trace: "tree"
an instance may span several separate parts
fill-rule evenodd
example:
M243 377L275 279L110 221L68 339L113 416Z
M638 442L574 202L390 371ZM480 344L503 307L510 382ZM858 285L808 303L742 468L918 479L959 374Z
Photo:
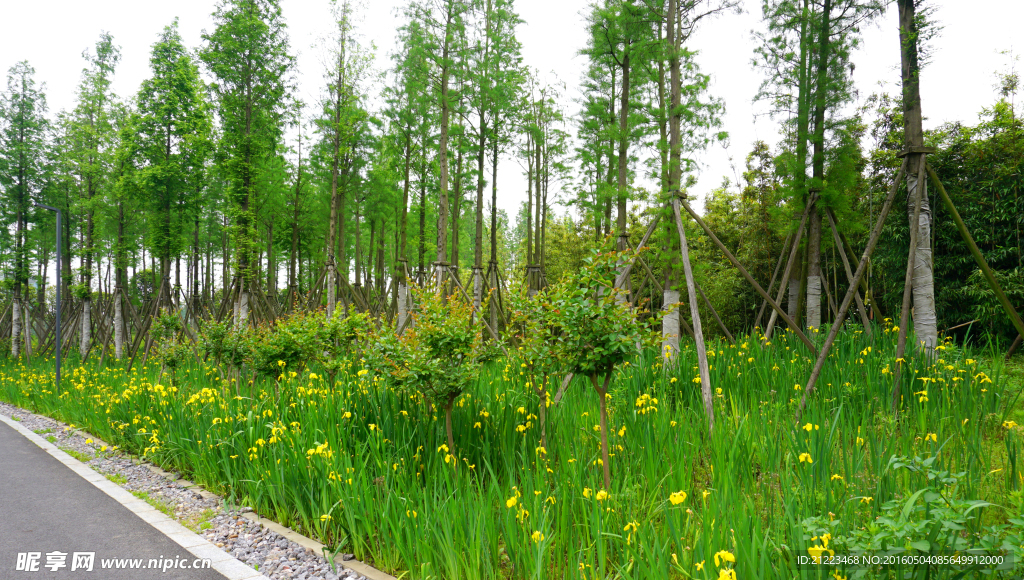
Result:
M244 323L248 317L250 287L257 282L256 273L259 246L256 230L256 211L261 191L259 186L265 161L274 155L280 141L286 108L287 82L293 59L289 54L285 23L277 0L220 0L213 15L217 28L211 33L203 33L205 44L199 55L215 77L212 88L218 101L218 111L222 133L218 155L223 165L228 184L227 194L235 244L236 271L241 285L235 307L237 323Z
M185 233L192 216L198 217L204 170L211 146L211 122L210 107L203 97L204 89L197 67L182 43L176 21L166 27L153 47L150 62L152 77L143 81L137 99L139 120L136 127L141 155L145 163L138 176L142 193L149 204L149 231L148 241L160 263L160 275L164 289L163 300L171 296L169 276L171 258L180 255L186 243Z
M768 72L758 97L770 102L774 113L786 113L794 120L790 128L789 191L798 211L809 205L807 226L808 238L805 250L807 326L816 328L821 326L821 277L822 213L842 207L844 203L839 200L849 192L838 191L828 177L826 145L831 135L840 133L847 124L838 114L842 105L852 98L849 61L852 50L858 46L860 26L884 12L885 3L879 0L811 0L772 0L762 5L768 31L758 36L763 42L753 63ZM794 302L799 302L799 279L790 276L790 309L795 315ZM811 177L807 177L808 143L811 147ZM845 158L834 156L842 167L850 165ZM791 260L785 271L792 273L794 265ZM774 312L768 326L768 335L775 319Z
M410 323L409 312L412 307L412 297L410 292L409 243L410 237L416 240L419 262L417 275L422 277L424 273L426 210L425 200L430 176L427 153L436 120L430 98L430 72L426 27L414 9L406 11L408 22L398 29L402 49L393 56L395 63L393 85L388 89L389 107L387 114L399 128L403 142L403 194L399 224L399 244L396 268L397 282L397 327L400 333ZM419 196L419 236L410 236L408 212L414 173Z
M361 84L368 73L372 55L360 46L353 36L352 7L347 0L340 4L332 0L332 9L336 23L332 45L329 50L329 66L325 73L327 80L327 94L323 101L323 115L317 123L321 131L330 144L331 196L327 243L327 315L331 316L335 307L337 266L340 260L342 273L347 279L348 267L343 247L340 256L336 256L336 248L345 243L345 208L348 179L353 169L353 141L359 127L366 119L366 111L359 106L363 97Z
M20 355L23 338L22 321L24 317L22 302L24 292L27 296L28 264L26 226L29 216L31 198L40 192L44 181L47 122L45 118L46 102L42 87L36 87L35 71L26 60L11 66L8 72L6 90L0 98L0 184L8 201L2 205L4 226L13 222L15 231L13 265L14 296L12 306L11 353L15 358Z
M426 403L444 408L447 443L445 463L456 458L456 449L452 431L452 413L455 401L473 382L479 374L484 349L480 330L472 321L473 305L457 296L444 297L435 292L419 290L416 299L419 306L414 326L399 337L388 335L378 340L378 353L379 361L399 387L408 392L421 395Z
M685 44L700 22L718 15L738 6L738 2L731 0L668 0L665 11L661 15L666 32L662 46L662 58L667 58L669 66L668 169L661 172L669 179L663 189L671 195L681 193L692 181L683 182L683 174L694 166L692 153L706 148L714 138L725 139L725 133L712 134L712 129L720 125L720 117L724 108L720 100L705 98L710 77L701 73L693 59L693 53L685 48ZM668 248L673 258L668 262L665 274L664 304L668 307L679 301L679 293L675 286L679 281L673 256L683 248L676 244L676 234L670 224L666 231L669 241ZM663 348L672 358L678 351L679 311L675 309L668 311L663 321ZM681 123L684 116L688 119L688 126L684 128ZM709 392L710 385L704 385L705 395Z
M906 178L908 197L908 219L911 228L917 228L916 245L913 257L912 285L915 341L930 355L937 344L937 327L931 235L932 211L928 200L925 176L921 173L925 163L925 154L917 153L908 156ZM904 110L904 145L907 152L924 146L920 89L919 32L920 22L916 11L915 0L898 0L900 29L902 93ZM919 206L912 201L918 199L916 191L921 188ZM919 216L916 225L914 221L915 214Z
M447 262L447 235L449 215L449 133L451 122L452 104L458 99L451 89L452 76L459 67L458 62L466 56L456 40L463 34L464 18L470 6L465 0L437 0L423 3L412 2L408 9L409 19L421 22L423 34L421 38L425 45L421 53L430 66L429 76L433 92L431 97L439 113L439 129L437 154L438 172L438 191L436 253L436 269L432 275L440 288Z
M82 303L79 352L83 359L88 355L91 345L92 316L91 311L92 273L95 256L95 213L98 205L103 202L115 146L112 114L115 98L110 89L115 67L120 59L120 49L114 45L112 35L103 32L92 53L84 50L83 55L89 65L83 72L78 91L78 102L72 114L70 126L71 154L79 182L78 211L85 214L84 234L82 244L81 284L74 291Z
M109 203L108 211L116 208L114 232L113 256L115 280L114 298L114 355L119 361L122 357L125 338L124 307L125 293L129 287L127 272L130 254L134 254L140 245L142 227L127 219L149 200L140 192L139 167L141 160L138 125L141 117L129 111L122 111L114 117L118 133L117 146L114 156L114 176L108 197Z
M544 308L552 312L551 322L556 325L559 355L571 373L588 377L600 400L601 459L605 490L611 490L607 425L607 394L614 370L636 354L638 345L653 346L654 336L635 320L637 312L628 302L618 299L618 294L625 290L613 288L621 255L615 251L603 254L595 253L585 260L585 264L575 275L567 276L549 289Z

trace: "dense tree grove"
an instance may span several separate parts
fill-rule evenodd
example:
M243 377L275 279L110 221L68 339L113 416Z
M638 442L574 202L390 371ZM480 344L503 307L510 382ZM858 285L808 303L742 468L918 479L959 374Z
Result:
M410 322L413 286L443 284L470 297L496 333L508 322L501 294L523 289L531 294L578 268L590 249L633 249L655 217L663 220L646 242L653 250L629 273L620 297L650 314L686 300L676 232L668 202L678 193L703 197L703 219L764 289L804 327L818 328L834 320L876 216L908 147L935 147L929 159L1013 303L1024 306L1024 201L1019 193L1024 159L1024 124L1018 112L1016 72L1007 72L977 125L951 124L911 136L928 96L875 94L855 110L851 56L860 44L860 28L893 15L879 0L765 0L752 69L764 77L758 97L784 127L780 143L751 143L739 184L727 178L710 193L692 189L701 151L726 137L720 126L727 95L713 95L690 36L712 18L730 18L739 0L601 0L588 7L582 76L546 84L522 62L514 0L410 0L400 13L397 45L387 70L374 70L373 48L360 43L354 27L356 6L347 0L332 0L319 100L307 104L296 97L294 52L279 0L220 0L200 46L186 47L172 21L150 46L150 75L131 96L110 90L123 48L107 32L86 52L74 108L50 113L43 85L28 61L10 65L0 104L0 319L5 351L17 356L45 336L52 307L55 221L33 201L62 209L64 262L59 277L67 304L65 349L119 358L148 345L146 312L171 307L196 326L204 320L265 321L296 309L356 310L384 318L401 332ZM937 329L1010 341L1017 335L952 224L946 208L925 189L916 261L934 270L934 322L915 281L914 328L923 337ZM777 326L776 317L703 231L686 223L702 311L722 321L706 329L716 334ZM883 239L856 296L854 321L899 316L910 234L915 184L924 177L914 165L885 224ZM514 216L497 208L505 179L497 174L501 159L516 160L526 176L527 197ZM935 33L929 10L917 10L912 52L904 52L904 81L916 78ZM662 317L668 346L693 325L681 308ZM581 98L569 104L566 83L579 83Z
M129 49L106 31L85 52L72 107L50 111L44 84L28 61L10 64L0 104L0 411L83 459L116 483L140 461L150 461L220 496L220 504L175 493L146 499L232 553L213 563L234 575L244 563L270 578L335 578L321 558L361 572L366 564L397 579L592 580L1024 577L1024 466L1018 463L1024 421L1019 346L1024 340L1024 132L1014 59L974 123L925 124L932 97L921 83L940 30L927 0L590 0L580 15L577 78L560 79L526 65L516 0L404 0L394 13L395 48L381 61L359 28L360 2L321 0L333 15L320 31L318 87L298 86L297 47L279 0L219 0L197 46L189 46L178 20L162 24L148 50L148 75L130 95L116 95L114 80ZM726 106L746 106L714 90L713 73L753 75L756 105L779 129L777 142L731 143L743 151L731 174L704 191L697 176L710 150L728 145ZM760 16L747 71L707 71L696 38L747 9ZM870 95L853 73L865 26L880 25L892 39L891 84ZM248 533L234 505L323 543L322 553ZM44 414L67 423L35 430Z

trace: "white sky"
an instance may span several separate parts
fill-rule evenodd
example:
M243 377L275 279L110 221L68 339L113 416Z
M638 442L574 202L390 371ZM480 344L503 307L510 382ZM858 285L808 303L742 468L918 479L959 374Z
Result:
M72 107L84 62L81 51L94 45L102 29L111 32L123 55L114 82L114 91L123 97L135 93L141 81L149 76L148 62L150 47L163 27L178 16L183 40L191 47L199 46L201 30L212 28L213 0L176 0L172 2L144 2L121 0L11 0L5 3L0 28L0 66L4 71L16 62L26 58L37 70L37 80L45 83L51 113ZM936 0L943 31L932 63L921 76L926 129L954 119L974 124L981 109L995 101L995 71L1006 69L1010 60L996 51L1011 49L1024 19L1024 3L1019 0L992 0L982 3ZM703 166L695 192L701 195L720 184L724 175L734 181L754 140L763 139L775 146L778 125L767 117L754 117L760 109L751 101L763 77L749 65L754 50L750 30L760 27L760 0L746 0L746 14L730 14L708 24L692 38L691 47L701 51L697 61L713 78L711 91L726 101L725 129L730 133L729 149L717 146L703 155ZM518 32L526 63L552 80L556 77L568 84L571 99L586 63L576 54L586 41L582 18L587 0L518 0L517 9L526 22ZM331 28L328 0L281 0L294 52L298 54L299 98L314 103L322 87L320 51L313 44ZM895 6L877 24L864 29L863 47L855 56L855 81L863 99L885 82L890 93L897 91L899 57ZM390 66L388 55L394 48L399 0L369 0L362 10L361 34L376 44L378 69ZM514 161L504 161L499 169L499 206L514 216L516 207L525 197L525 181ZM575 112L575 105L567 102L567 112Z

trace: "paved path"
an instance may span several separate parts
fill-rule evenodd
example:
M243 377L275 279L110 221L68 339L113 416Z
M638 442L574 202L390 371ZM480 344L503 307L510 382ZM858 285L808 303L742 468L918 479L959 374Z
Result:
M128 492L105 480L92 483L98 474L55 449L44 449L4 421L0 421L0 580L97 579L222 580L241 577L237 573L224 575L212 569L147 569L153 558L160 567L177 562L189 566L200 556L218 560L218 568L224 569L231 556L211 546L192 541L188 550L180 544L189 545L190 539L183 529L156 512L143 511L146 506L136 506L137 513L122 504L135 497L118 494ZM82 562L75 562L75 552L94 553L91 572L81 568ZM64 568L47 568L48 553L65 553ZM25 553L38 554L36 571L18 570L31 566ZM138 561L142 569L127 569L130 560ZM249 567L249 576L259 574ZM60 561L59 554L50 559Z

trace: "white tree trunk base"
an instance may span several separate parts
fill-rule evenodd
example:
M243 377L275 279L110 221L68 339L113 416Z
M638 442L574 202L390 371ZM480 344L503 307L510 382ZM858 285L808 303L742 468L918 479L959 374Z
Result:
M80 356L84 359L88 354L91 341L91 299L87 298L83 301L81 324Z
M680 329L680 312L678 306L680 295L679 291L666 289L663 294L664 302L663 309L667 310L671 308L671 312L665 315L662 320L662 353L665 360L674 362L677 358L679 349Z
M806 294L807 304L807 310L806 323L808 328L820 329L822 317L821 307L822 305L821 296L822 292L820 276L807 276L807 290Z
M912 277L913 319L915 338L918 346L924 348L928 354L932 354L937 343L937 321L935 305L933 267L931 241L931 215L926 182L921 199L921 207L918 225L917 249L915 253ZM907 180L908 192L914 192L918 182L918 174L908 173ZM913 220L914 207L908 207L908 221Z
M123 355L124 332L123 311L121 290L119 289L115 292L114 301L114 340L115 346L114 351L115 359L120 360Z
M14 300L12 304L11 351L11 357L16 358L20 357L21 345L21 328L22 324L21 319L20 301Z

